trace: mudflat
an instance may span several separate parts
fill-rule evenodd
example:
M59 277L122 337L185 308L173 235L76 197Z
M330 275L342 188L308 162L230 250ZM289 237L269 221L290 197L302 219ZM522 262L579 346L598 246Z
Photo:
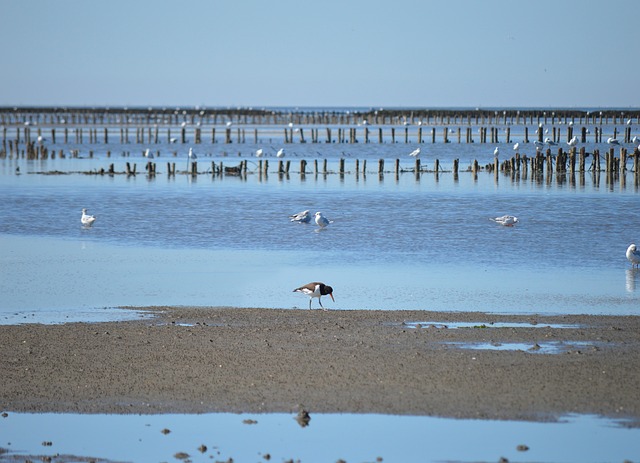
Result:
M126 413L285 412L406 414L491 419L553 420L568 413L594 414L640 422L640 316L555 316L487 314L472 312L298 310L288 309L144 307L151 316L136 321L50 325L33 324L0 326L0 410L28 412Z

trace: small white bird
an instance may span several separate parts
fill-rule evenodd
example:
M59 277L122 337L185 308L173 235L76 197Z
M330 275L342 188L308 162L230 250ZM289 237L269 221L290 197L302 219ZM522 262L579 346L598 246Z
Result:
M637 145L640 141L640 139L636 136L635 135L632 139L632 143L635 145Z
M576 146L578 142L578 140L577 136L575 136L571 138L572 139L568 141L567 144L572 147Z
M83 207L82 211L81 222L84 226L90 226L95 222L96 218L95 216L86 214L87 209Z
M544 141L544 143L550 145L550 146L554 146L558 144L550 138L548 137L546 137Z
M416 149L410 153L409 152L409 156L414 157L420 156L419 155L422 149L418 148Z
M306 210L290 216L289 215L291 223L292 222L303 223L309 223L311 219L310 210Z
M318 226L322 228L324 228L334 221L330 220L323 216L322 212L316 212L315 215L315 221Z
M258 157L262 157L264 152L263 153L263 149L258 149L255 154L257 158Z
M197 159L197 155L194 153L192 148L189 148L188 156L189 160L193 160Z
M335 303L333 295L332 296L333 291L332 287L320 282L312 282L307 284L293 290L293 292L299 292L307 295L310 297L309 304L309 309L311 309L311 305L313 298L318 298L319 303L322 308L326 310L321 303L321 296L325 295L329 295Z
M153 153L151 153L149 149L146 149L144 155L144 157L151 159L155 158L154 157Z
M284 147L277 151L276 156L276 157L281 158L285 156L285 152Z
M610 144L615 145L619 145L619 140L615 139L615 138L610 137L607 139L607 143Z
M519 147L519 143L515 143L513 147L514 151L518 152Z
M626 252L626 256L629 261L630 261L632 265L632 269L634 267L639 267L640 269L640 252L637 248L635 244L631 244L628 248Z
M499 155L499 148L497 147L496 146L493 153L494 155L494 157L498 157Z
M513 226L520 221L517 217L509 215L505 215L503 216L489 219L491 220L502 225L511 227L512 226Z

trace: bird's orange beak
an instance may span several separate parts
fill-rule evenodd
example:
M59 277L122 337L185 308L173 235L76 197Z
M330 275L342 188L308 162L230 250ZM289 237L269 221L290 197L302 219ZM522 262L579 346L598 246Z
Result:
M335 300L332 293L329 294L333 301L335 302Z

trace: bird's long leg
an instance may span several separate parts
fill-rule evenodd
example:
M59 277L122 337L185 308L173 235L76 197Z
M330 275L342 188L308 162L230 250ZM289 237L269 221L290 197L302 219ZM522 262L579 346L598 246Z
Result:
M318 298L320 306L324 309L324 307L323 307L321 302L321 298Z

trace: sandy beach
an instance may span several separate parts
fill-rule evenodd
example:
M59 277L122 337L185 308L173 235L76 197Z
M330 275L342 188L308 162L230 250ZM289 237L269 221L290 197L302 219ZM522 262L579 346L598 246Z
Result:
M103 413L298 412L301 408L311 413L328 412L402 414L488 419L553 420L570 413L593 414L640 422L640 316L524 316L453 312L304 310L244 308L196 308L152 307L135 309L153 312L154 317L128 322L0 326L0 364L4 375L0 387L1 411ZM520 350L499 350L508 343L518 343ZM488 345L491 349L462 348L477 343ZM544 353L547 345L554 345L552 353ZM470 326L458 327L457 322L471 322Z

